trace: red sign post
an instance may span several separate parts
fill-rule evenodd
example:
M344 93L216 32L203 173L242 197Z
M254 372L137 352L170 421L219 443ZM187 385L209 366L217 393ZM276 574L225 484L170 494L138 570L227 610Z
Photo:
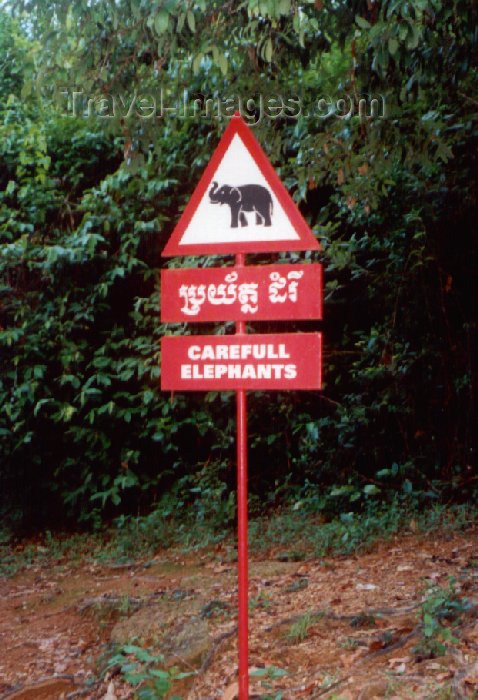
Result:
M245 266L245 253L293 250L318 250L318 243L250 130L239 116L234 115L163 252L165 256L184 255L235 254L235 267L162 270L161 318L163 322L191 322L236 321L236 335L190 336L164 336L161 343L161 389L173 391L237 391L238 589L239 700L248 700L248 520L247 497L247 390L321 389L321 333L246 334L246 322L257 320L309 320L322 318L322 268L318 264Z

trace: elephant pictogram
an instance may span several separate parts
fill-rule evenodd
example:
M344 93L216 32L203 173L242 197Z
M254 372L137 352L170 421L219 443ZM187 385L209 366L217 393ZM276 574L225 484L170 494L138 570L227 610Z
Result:
M220 187L216 181L212 181L212 186L209 192L209 196L211 204L226 204L230 207L231 217L231 228L237 228L240 222L241 227L248 226L248 220L243 212L255 212L255 221L256 225L271 226L271 219L273 211L273 204L271 195L268 189L262 185L252 184L247 184L239 186L232 186L225 184Z

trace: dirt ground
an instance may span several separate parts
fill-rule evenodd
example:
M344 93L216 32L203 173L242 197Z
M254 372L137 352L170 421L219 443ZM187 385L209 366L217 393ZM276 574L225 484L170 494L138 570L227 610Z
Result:
M371 700L375 698L478 698L478 561L477 530L459 534L406 535L376 546L373 551L360 555L298 561L280 561L280 552L269 552L267 558L252 558L250 568L250 644L251 698L323 698L347 700ZM231 561L231 551L226 545L187 556L179 551L158 552L154 558L127 566L75 562L68 558L31 565L13 578L0 578L0 697L25 699L100 698L111 700L135 696L133 688L124 682L118 666L103 674L106 659L114 653L113 642L133 641L166 654L166 667L173 663L192 674L173 689L175 695L188 700L234 699L237 669L236 648L236 564ZM427 621L431 637L425 639L420 617L426 592L432 585L448 590L450 576L455 578L455 591L461 602L456 615ZM440 629L452 630L444 654L431 657L425 643L439 641Z

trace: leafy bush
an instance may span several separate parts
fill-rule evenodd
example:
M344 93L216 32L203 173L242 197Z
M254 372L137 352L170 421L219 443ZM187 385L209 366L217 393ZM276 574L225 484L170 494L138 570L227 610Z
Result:
M104 673L113 668L118 667L122 678L136 689L135 697L141 700L155 700L166 697L170 691L175 681L188 677L192 674L180 672L175 668L165 670L161 667L164 663L164 656L153 654L148 650L133 644L127 644L119 648L108 660L104 669Z
M456 2L335 3L247 1L225 13L223 2L169 3L158 13L140 2L93 5L85 0L60 8L54 0L37 1L5 3L0 13L0 53L8 58L1 76L0 137L0 511L17 530L79 523L98 527L107 519L148 514L170 498L187 518L214 519L218 532L234 518L234 408L232 395L167 395L159 393L159 339L165 333L200 332L197 327L164 326L158 321L160 252L222 133L225 122L168 116L155 120L65 116L57 104L65 85L77 85L97 98L174 86L178 95L184 88L203 105L206 96L294 94L304 107L299 115L261 120L259 99L246 116L323 247L319 255L282 254L283 261L320 259L325 267L324 392L253 395L249 405L251 503L256 512L265 504L274 508L319 484L326 518L343 512L342 530L331 530L325 539L355 543L364 533L353 525L358 511L368 509L370 500L392 502L396 492L424 503L472 500L476 488L472 428L476 418L472 339L476 324L474 304L477 123L474 94L477 9ZM379 95L387 107L384 119L359 111L362 95ZM329 94L335 109L324 119L317 115L318 97ZM339 114L339 97L352 107L350 114ZM200 331L231 332L231 324ZM283 330L283 324L263 324L266 331ZM221 264L223 260L207 257L201 265ZM251 256L251 262L269 262L270 256ZM186 259L169 264L199 264Z
M432 584L428 585L420 610L421 632L421 640L413 649L414 653L421 658L434 658L445 653L447 643L457 644L458 640L453 635L451 626L459 623L462 615L471 605L465 598L461 598L457 595L455 578L451 577L448 588L442 588Z

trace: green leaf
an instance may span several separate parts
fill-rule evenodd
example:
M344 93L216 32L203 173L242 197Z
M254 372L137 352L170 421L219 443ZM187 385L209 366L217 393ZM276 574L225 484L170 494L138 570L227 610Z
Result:
M177 33L181 33L185 23L187 13L182 12L178 15L177 20Z
M419 43L421 33L418 27L415 22L409 21L409 31L410 29L409 37L407 41L407 48L413 50L417 48Z
M431 614L427 613L425 613L423 617L424 627L424 632L425 636L429 637L433 635L434 629L436 625L436 623L434 619Z
M44 398L46 399L42 399L37 402L34 408L34 416L37 416L42 406L53 401L53 399L49 398Z
M228 70L228 62L226 57L224 54L220 53L218 56L218 64L223 75L226 75Z
M166 11L161 9L156 15L154 21L154 26L157 33L161 34L167 31L169 27L169 15Z
M72 7L70 4L66 17L66 21L65 26L66 24L66 29L68 32L72 30L74 20L72 11Z
M278 10L279 14L283 15L287 15L290 13L292 5L291 0L279 0L278 6Z
M192 33L195 33L196 29L196 26L194 14L190 9L187 13L187 19L188 25Z
M399 46L397 39L392 37L388 41L388 48L389 52L392 56L396 53L398 49L398 44Z
M369 22L364 18L358 15L355 16L355 21L358 26L363 29L369 29L371 26Z
M201 65L201 63L204 57L204 54L200 52L194 57L192 66L194 75L198 75Z

